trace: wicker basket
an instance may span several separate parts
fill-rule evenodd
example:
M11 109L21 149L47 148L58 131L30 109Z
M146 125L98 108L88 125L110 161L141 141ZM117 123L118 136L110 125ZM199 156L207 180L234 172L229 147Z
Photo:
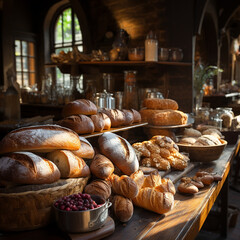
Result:
M64 196L80 192L82 192L89 178L74 178L65 180L63 185L51 187L35 191L28 191L17 193L0 193L0 231L20 231L36 229L45 226L53 221L52 205L55 200Z

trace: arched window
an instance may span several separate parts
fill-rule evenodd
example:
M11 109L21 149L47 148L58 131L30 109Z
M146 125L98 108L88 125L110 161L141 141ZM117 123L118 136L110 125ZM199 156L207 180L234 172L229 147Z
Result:
M83 46L82 33L78 19L76 15L71 7L66 7L68 8L63 8L63 10L57 13L57 16L55 17L56 21L55 21L53 30L54 34L53 38L53 48L52 52L56 53L57 54L61 51L67 52L72 50L73 46L77 46L79 51L82 52L83 50ZM62 74L58 68L56 68L56 84L61 86L64 87L69 87L70 85L70 75L68 74ZM82 88L81 84L80 84L79 88Z

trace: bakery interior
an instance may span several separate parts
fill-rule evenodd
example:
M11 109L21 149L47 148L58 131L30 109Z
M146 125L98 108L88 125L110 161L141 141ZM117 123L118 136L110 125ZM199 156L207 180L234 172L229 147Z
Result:
M238 137L240 130L240 2L232 0L121 0L45 0L0 0L0 198L0 239L125 239L230 239L240 239L240 161L239 152L240 142Z

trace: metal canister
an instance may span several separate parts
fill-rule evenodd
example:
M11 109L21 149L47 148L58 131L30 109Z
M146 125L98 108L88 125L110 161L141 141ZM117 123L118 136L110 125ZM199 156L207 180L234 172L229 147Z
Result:
M107 102L106 106L107 105L106 107L110 109L115 109L115 98L114 98L112 93L107 93L106 96L106 104Z
M107 106L106 96L105 93L96 93L94 98L94 102L98 108L106 108Z

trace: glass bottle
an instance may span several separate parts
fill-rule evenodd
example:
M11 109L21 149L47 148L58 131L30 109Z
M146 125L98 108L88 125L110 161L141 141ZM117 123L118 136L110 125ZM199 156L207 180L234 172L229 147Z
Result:
M86 83L85 98L86 99L87 99L93 102L94 101L94 97L96 92L93 80L87 80Z
M120 29L117 34L115 41L113 43L113 49L116 49L118 53L118 57L117 60L126 60L128 52L127 43L127 39L128 35L126 31L124 29Z
M72 75L70 76L71 86L71 99L74 100L82 98L82 95L78 89L78 84L80 76L78 75Z
M137 110L138 108L138 99L136 83L136 75L137 71L124 71L124 85L123 102L123 108L126 109L130 109L132 108Z
M146 38L145 43L145 61L158 61L158 41L156 35L151 31L150 31Z
M15 79L14 79L15 77L13 73L8 71L7 75L8 87L5 93L5 97L4 95L5 101L5 112L4 110L6 120L10 120L19 121L21 117L20 102L20 96L18 91L14 85Z

